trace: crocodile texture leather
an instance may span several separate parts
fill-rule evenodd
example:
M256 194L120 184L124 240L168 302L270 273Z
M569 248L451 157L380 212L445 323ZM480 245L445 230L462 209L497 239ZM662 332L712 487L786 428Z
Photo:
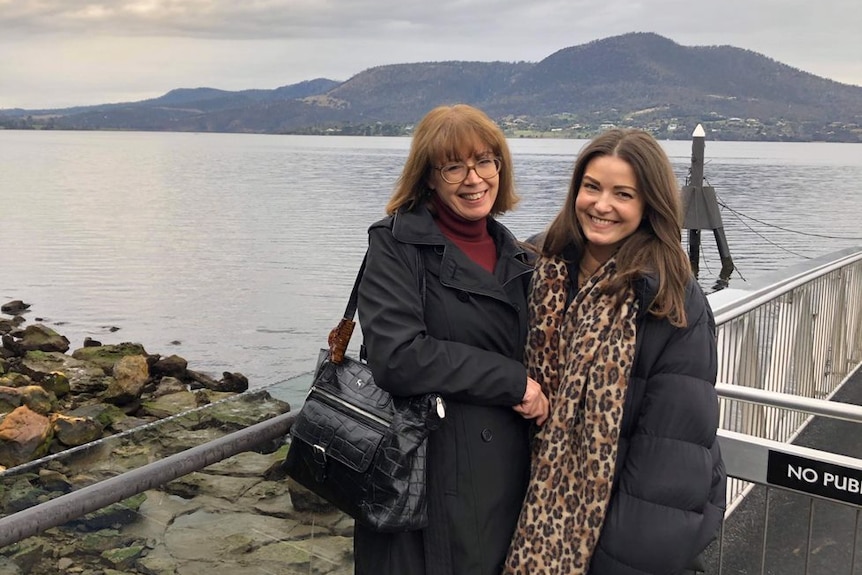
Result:
M395 398L375 385L368 365L348 357L338 364L332 363L324 352L306 401L291 429L291 444L284 464L288 474L301 484L365 525L382 532L395 532L419 529L427 525L425 468L426 440L428 433L440 423L437 408L440 397L434 394L407 398ZM346 408L345 403L358 409Z

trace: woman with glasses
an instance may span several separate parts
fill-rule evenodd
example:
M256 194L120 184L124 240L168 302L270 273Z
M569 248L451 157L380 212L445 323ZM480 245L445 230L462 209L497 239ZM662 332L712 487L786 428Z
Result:
M525 357L529 374L537 379L550 400L550 416L534 438L531 481L504 573L528 575L634 575L687 573L697 566L695 559L715 536L722 520L725 502L725 473L716 437L719 407L714 386L717 372L715 325L709 304L693 276L680 242L682 217L678 183L666 154L652 136L640 130L613 130L596 137L578 155L565 204L539 242L540 251L529 299L530 329Z
M366 269L359 291L358 312L368 359L377 384L398 397L437 392L446 400L446 415L439 428L430 434L427 453L428 527L418 531L392 534L375 532L358 523L354 529L355 571L356 575L499 575L514 528L529 476L529 424L543 422L549 405L537 382L528 377L522 361L527 328L526 296L533 267L530 255L495 217L513 208L518 200L514 190L511 156L503 132L482 111L466 105L436 107L416 125L409 154L386 210L388 216L370 227Z

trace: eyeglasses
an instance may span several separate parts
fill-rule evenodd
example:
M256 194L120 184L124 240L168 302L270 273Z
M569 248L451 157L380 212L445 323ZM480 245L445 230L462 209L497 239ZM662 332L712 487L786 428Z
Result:
M459 184L466 180L471 169L474 170L479 177L486 180L494 177L500 172L501 166L501 159L494 157L492 158L482 158L472 164L468 164L464 162L456 162L448 163L435 168L439 170L443 180L450 184Z

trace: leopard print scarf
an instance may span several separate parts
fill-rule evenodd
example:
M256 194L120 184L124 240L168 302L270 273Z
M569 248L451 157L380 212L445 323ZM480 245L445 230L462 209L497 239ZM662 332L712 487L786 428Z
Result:
M579 290L569 308L565 309L568 275L566 262L557 257L541 257L537 263L529 303L530 329L525 355L529 375L540 383L550 402L550 416L534 438L530 483L504 569L506 575L580 575L588 572L591 557L600 534L611 493L624 400L635 349L637 302L631 289L620 295L609 295L602 292L616 270L615 259L608 260Z

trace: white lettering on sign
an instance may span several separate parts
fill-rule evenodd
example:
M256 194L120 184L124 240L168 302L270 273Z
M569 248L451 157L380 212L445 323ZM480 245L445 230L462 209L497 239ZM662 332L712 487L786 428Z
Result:
M854 478L834 474L827 472L825 472L823 482L824 486L831 486L840 490L858 494L860 491L860 481Z
M787 476L788 478L806 482L812 484L819 483L826 487L857 494L862 493L862 483L859 479L824 471L821 482L820 475L816 469L789 464L787 466Z
M862 506L862 469L857 466L849 467L778 451L770 450L768 455L766 479L769 485L779 486L833 500Z
M814 483L818 482L819 476L816 470L809 468L805 468L789 464L787 476L794 479L803 480L809 483Z

